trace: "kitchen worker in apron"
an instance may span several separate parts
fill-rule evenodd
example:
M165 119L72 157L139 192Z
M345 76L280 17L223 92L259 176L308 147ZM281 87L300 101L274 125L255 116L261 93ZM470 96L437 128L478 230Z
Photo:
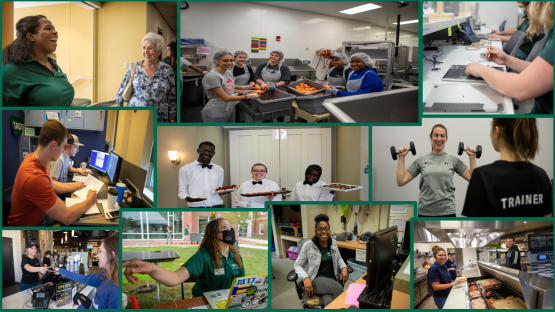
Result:
M455 259L455 253L453 252L449 252L448 254L448 258L445 262L445 267L447 268L452 280L456 280L457 274L456 269L457 271L457 267Z
M234 60L234 64L231 70L235 79L235 84L238 86L243 86L254 85L255 81L254 77L254 73L251 67L245 64L248 58L247 53L244 51L239 50L233 54ZM246 90L252 90L253 88Z
M346 55L342 53L336 53L329 56L332 60L332 67L327 73L324 80L324 85L330 85L336 87L341 87L340 90L344 91L345 85L346 87L347 79L352 69L344 65L349 65L349 61Z
M345 96L357 95L383 91L383 84L379 76L377 71L373 66L373 62L368 54L362 53L356 53L351 56L350 63L353 70L350 73L346 85L346 91L341 91L336 88L326 89L326 91L340 97Z
M305 180L297 183L293 189L292 194L291 201L332 201L335 193L334 191L325 190L318 187L320 186L324 186L328 184L320 180L322 173L322 169L320 165L313 164L308 167L305 172Z
M282 201L282 195L280 194L262 196L252 197L247 197L240 195L242 194L266 192L279 191L280 189L278 184L270 180L265 179L267 172L267 168L264 164L256 163L251 169L252 179L242 183L236 193L233 207L248 208L265 208L265 201Z
M291 82L291 75L290 70L287 65L283 64L284 60L284 53L279 50L275 50L270 53L269 61L259 64L256 69L255 74L255 79L256 83L260 84L262 89L267 89L271 91L277 88L282 87Z
M231 288L231 283L235 278L245 276L245 270L243 261L235 244L236 240L236 236L234 228L223 218L218 218L209 222L206 228L205 233L198 250L193 256L186 261L184 265L174 272L151 263L136 259L123 262L122 266L126 268L124 274L128 281L134 284L139 281L138 277L133 276L133 274L148 274L155 280L168 287L174 287L184 282L192 277L196 278L196 282L192 289L192 297L202 297L203 293L218 290Z
M227 51L219 51L214 54L213 61L216 66L205 75L202 81L204 90L209 101L201 112L202 116L204 122L220 122L227 123L235 122L235 106L239 100L255 99L260 96L255 93L249 93L249 88L252 89L252 86L241 86L235 85L235 80L231 71L233 64L233 55Z

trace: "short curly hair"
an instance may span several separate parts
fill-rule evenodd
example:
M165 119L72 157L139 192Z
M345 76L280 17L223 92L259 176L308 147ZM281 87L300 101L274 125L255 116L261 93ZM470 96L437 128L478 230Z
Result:
M164 39L162 36L152 32L150 32L146 34L141 43L144 44L144 41L147 40L156 45L157 52L158 51L162 51L165 45L164 43Z

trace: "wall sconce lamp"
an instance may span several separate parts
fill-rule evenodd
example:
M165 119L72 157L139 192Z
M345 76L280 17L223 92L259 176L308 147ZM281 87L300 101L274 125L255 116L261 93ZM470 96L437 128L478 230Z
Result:
M180 158L176 151L168 151L168 154L170 159L175 169L175 165L178 165L180 162Z

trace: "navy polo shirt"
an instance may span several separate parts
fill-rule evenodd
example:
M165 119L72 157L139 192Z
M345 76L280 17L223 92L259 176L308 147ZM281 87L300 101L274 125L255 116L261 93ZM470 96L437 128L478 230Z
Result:
M452 268L456 269L457 268L455 259L452 261L450 260L448 258L444 264L447 269ZM456 278L456 271L447 271L450 273L452 280L455 280Z
M449 273L445 265L440 265L435 261L428 271L428 280L431 286L431 283L439 281L440 284L448 284L452 283L451 275ZM435 291L432 286L431 291L434 297L448 297L451 290L451 288L439 291Z

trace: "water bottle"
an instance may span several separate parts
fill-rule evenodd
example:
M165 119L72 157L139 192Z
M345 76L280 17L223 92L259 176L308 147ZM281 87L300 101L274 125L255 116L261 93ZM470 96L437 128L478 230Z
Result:
M69 256L66 256L66 270L70 271L70 263Z

